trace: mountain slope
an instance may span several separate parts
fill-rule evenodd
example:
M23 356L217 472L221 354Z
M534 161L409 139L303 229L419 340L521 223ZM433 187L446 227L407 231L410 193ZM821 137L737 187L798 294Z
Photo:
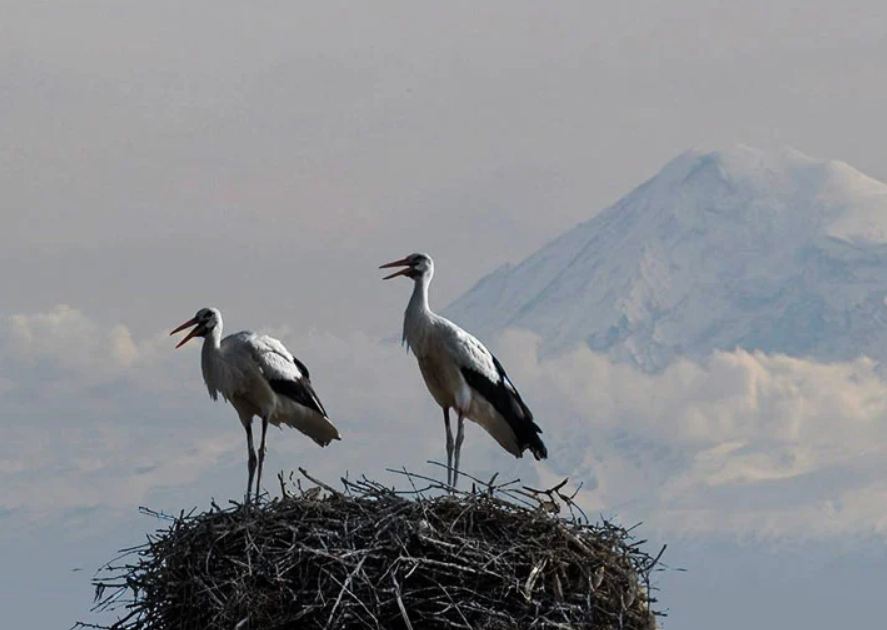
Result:
M864 354L880 360L887 358L887 185L862 175L844 163L814 159L789 148L771 153L739 145L723 152L687 152L668 163L658 174L612 206L549 243L517 265L507 265L490 274L448 308L445 314L485 336L512 326L540 333L544 352L558 352L581 344L655 372L677 355L700 357L714 350L739 347L827 359L846 359Z

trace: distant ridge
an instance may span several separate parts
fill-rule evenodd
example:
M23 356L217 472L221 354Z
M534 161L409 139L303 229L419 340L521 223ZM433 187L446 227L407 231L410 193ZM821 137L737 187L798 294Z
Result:
M719 152L687 151L665 165L659 173L613 205L549 243L517 265L505 265L484 278L446 310L446 315L486 337L510 327L532 330L543 338L543 352L555 353L583 345L649 371L659 371L677 356L702 357L717 349L747 348L827 360L844 360L866 355L883 362L887 353L887 185L866 176L844 163L813 158L789 147L771 152L740 145Z

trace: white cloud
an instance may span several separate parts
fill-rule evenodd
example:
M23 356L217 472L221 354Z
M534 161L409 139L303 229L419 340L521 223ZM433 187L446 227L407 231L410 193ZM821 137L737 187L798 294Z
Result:
M50 311L33 314L17 314L9 318L3 334L0 338L0 348L4 349L7 359L13 357L19 366L34 367L40 364L46 364L54 368L77 371L80 375L95 374L99 378L107 377L111 373L149 361L154 356L156 348L163 337L159 336L136 343L127 327L119 324L103 328L79 310L66 305L59 305Z
M123 325L101 326L79 310L62 306L45 313L12 316L0 330L0 388L0 416L9 419L0 448L0 470L7 476L0 490L0 508L15 511L29 522L66 509L105 507L120 515L147 501L206 503L208 495L239 497L246 480L244 435L233 409L224 403L213 403L206 394L199 368L198 341L175 351L175 341L162 331L139 340ZM268 475L303 465L332 479L349 469L355 473L405 464L415 467L436 453L427 424L438 429L438 413L428 406L418 375L399 347L384 345L358 332L345 339L310 330L295 337L285 327L272 330L309 366L315 386L346 441L320 449L294 431L272 429L269 433ZM413 416L409 409L423 410Z
M567 476L586 485L582 497L588 509L640 520L673 535L706 532L759 536L823 537L838 534L887 534L887 484L882 473L887 466L887 386L869 359L830 364L742 351L716 353L703 363L679 361L659 375L648 375L583 349L540 362L535 352L539 341L529 333L510 331L497 340L500 357L537 415L552 457L543 464L509 458L473 425L468 427L463 461L465 469L484 477L496 470L537 484ZM49 312L13 317L1 332L0 414L8 420L0 450L0 469L7 480L0 491L0 506L30 521L61 510L101 507L123 515L146 501L175 506L206 503L208 496L238 497L245 482L244 438L232 409L205 397L194 343L177 352L165 332L136 339L124 326L103 327L78 310L60 307ZM426 459L442 460L443 430L439 410L425 390L414 361L400 348L357 332L344 339L316 329L294 333L282 327L272 331L309 365L316 387L345 439L321 450L291 430L269 433L269 474L304 466L332 481L346 472L385 477L385 467L427 470Z
M616 509L674 532L710 531L760 535L822 536L840 532L858 534L887 533L887 482L878 471L887 467L887 385L877 373L877 365L864 357L847 363L822 364L814 361L742 351L716 353L702 364L680 360L658 375L644 374L627 365L616 365L585 348L541 363L536 358L537 339L527 333L510 331L500 339L503 357L535 406L542 425L557 433L549 466L553 474L594 477L598 484L585 498L598 509Z

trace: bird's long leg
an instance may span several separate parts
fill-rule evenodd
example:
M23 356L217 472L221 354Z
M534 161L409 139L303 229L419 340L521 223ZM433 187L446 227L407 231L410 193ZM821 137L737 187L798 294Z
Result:
M452 464L454 445L453 436L450 423L449 407L444 407L444 420L446 432L447 467L447 486L453 486L452 473Z
M455 443L454 469L453 476L453 481L452 485L455 490L458 482L460 456L461 448L464 438L464 417L460 411L458 419L457 433Z
M248 483L246 497L246 502L249 503L253 483L253 479L256 467L256 453L254 447L252 431L252 419L251 417L247 419L241 418L247 435L248 461Z
M258 473L256 483L255 494L257 502L261 493L261 482L265 453L266 449L265 445L266 433L268 426L268 418L267 415L262 417L262 424L260 446L258 453Z

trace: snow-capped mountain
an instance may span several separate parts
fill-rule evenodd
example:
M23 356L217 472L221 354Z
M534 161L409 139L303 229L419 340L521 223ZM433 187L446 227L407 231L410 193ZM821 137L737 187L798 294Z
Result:
M667 164L658 174L612 206L552 241L517 265L505 265L483 279L448 308L445 314L485 336L512 326L540 333L546 353L557 352L582 344L653 372L662 368L675 356L703 357L716 349L747 348L827 360L846 359L864 355L883 361L887 355L887 185L863 175L845 163L811 158L791 148L770 152L742 146L719 152L686 152Z

